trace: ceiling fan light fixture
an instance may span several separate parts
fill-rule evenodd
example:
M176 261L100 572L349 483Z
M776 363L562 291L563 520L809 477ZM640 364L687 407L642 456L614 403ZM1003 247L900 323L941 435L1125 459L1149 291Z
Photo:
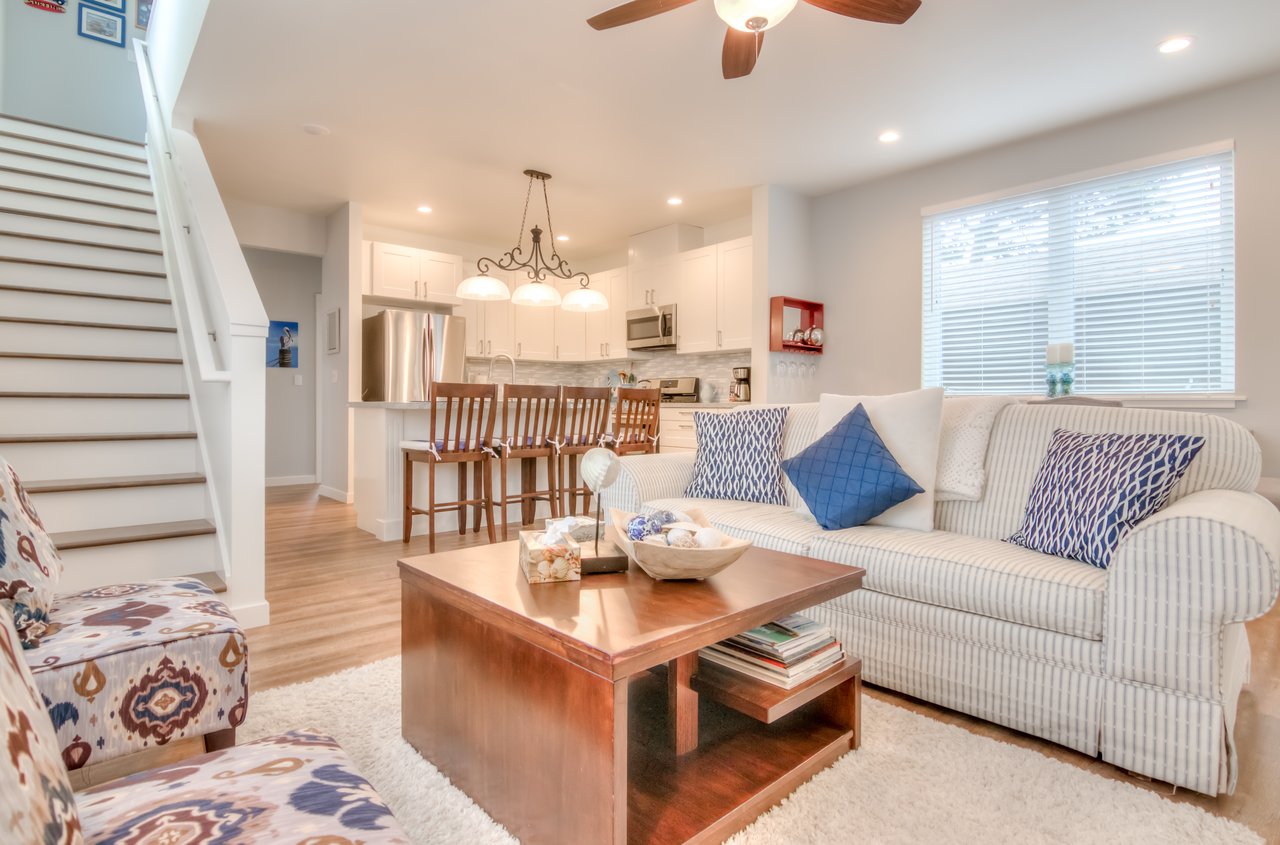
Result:
M732 28L744 32L763 32L777 25L796 7L798 0L715 0L715 8L719 17Z
M463 279L456 289L455 295L463 299L483 301L501 301L511 299L511 294L506 284L499 280L486 274L480 274Z
M553 307L561 305L562 298L558 290L550 284L534 281L530 281L518 286L511 295L511 301L514 305L538 307Z
M602 292L588 287L580 287L564 295L561 304L561 308L566 311L577 312L589 312L604 311L609 309L609 302Z

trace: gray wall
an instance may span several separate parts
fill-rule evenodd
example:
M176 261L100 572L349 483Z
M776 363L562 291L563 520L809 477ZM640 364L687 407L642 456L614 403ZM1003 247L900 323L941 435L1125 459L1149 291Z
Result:
M0 112L84 131L143 141L146 120L137 68L133 58L132 36L144 34L134 26L135 0L126 0L126 44L124 48L78 36L78 1L68 0L65 14L55 14L30 7L16 0L4 0L5 12L0 34Z
M1222 414L1250 428L1263 446L1264 475L1280 475L1280 384L1274 371L1280 356L1280 334L1275 327L1280 308L1280 260L1275 244L1280 212L1280 74L1275 74L1122 114L858 186L812 200L810 220L814 277L822 282L828 330L820 386L824 391L856 393L888 393L916 388L921 382L922 208L1233 138L1237 149L1237 392L1248 400Z
M266 474L268 481L286 479L301 480L316 475L316 355L318 340L315 320L316 296L321 290L321 258L249 248L244 248L244 255L269 318L299 323L299 341L295 349L299 364L297 369L270 368L266 374ZM301 379L302 385L295 385L295 376Z

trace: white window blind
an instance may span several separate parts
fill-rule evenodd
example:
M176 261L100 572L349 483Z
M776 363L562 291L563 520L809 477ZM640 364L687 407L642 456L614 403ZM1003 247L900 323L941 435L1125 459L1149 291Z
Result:
M1234 392L1235 349L1234 156L1230 148L1217 152L925 215L923 239L923 383L957 393L1042 393L1046 343L1074 342L1076 393L1161 394Z

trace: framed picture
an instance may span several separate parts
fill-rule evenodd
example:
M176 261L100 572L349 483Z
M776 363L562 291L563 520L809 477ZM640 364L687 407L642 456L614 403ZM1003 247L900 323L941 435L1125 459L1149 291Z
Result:
M272 320L269 324L269 329L266 344L266 367L271 368L298 368L299 364L296 346L299 339L299 325L297 321L278 321Z
M122 14L126 11L126 0L82 0L83 3L104 8Z
M135 27L146 31L149 24L153 6L155 0L136 0L135 5Z
M327 312L326 327L326 352L329 354L337 354L340 350L341 346L340 321L340 309L335 309Z
M80 36L110 44L123 48L126 40L125 31L126 22L124 16L112 13L99 8L81 3L79 7L78 32Z

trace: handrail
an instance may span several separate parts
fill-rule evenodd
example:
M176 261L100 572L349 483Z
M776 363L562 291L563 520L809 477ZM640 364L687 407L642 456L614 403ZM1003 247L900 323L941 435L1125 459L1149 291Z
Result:
M165 207L159 217L163 230L167 221L177 221L188 236L192 233L191 217L176 206L174 186L180 182L173 160L173 141L168 125L161 112L146 43L139 39L133 39L148 121L148 143L146 147L153 178L157 184L156 199ZM217 334L209 329L203 296L195 286L196 274L190 244L175 230L167 240L166 259L171 256L170 279L174 288L180 289L185 306L183 310L191 325L191 345L194 350L199 378L203 381L230 383L231 371L218 366L216 358ZM179 319L178 330L184 329Z

